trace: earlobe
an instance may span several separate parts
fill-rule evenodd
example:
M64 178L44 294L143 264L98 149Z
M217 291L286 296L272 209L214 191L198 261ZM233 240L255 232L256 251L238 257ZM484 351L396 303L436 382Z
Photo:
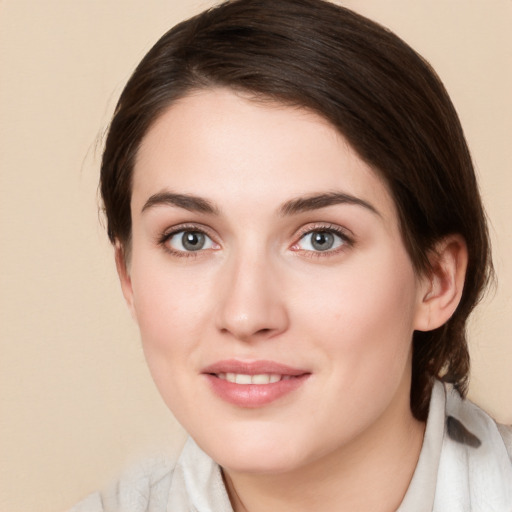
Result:
M125 249L121 243L116 239L115 246L115 257L116 267L123 295L130 311L132 318L136 320L136 314L134 306L132 284L127 261Z
M436 246L430 257L431 272L423 280L423 284L420 290L420 302L417 312L415 324L415 330L428 331L438 328L448 321L455 311L460 301L464 285L468 259L467 246L464 239L459 235L450 235L441 240Z

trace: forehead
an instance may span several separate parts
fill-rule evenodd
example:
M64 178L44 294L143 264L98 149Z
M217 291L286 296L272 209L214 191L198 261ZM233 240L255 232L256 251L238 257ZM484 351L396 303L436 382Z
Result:
M394 205L386 185L376 172L362 160L335 127L322 117L306 109L287 106L273 102L262 101L224 89L213 89L194 92L176 102L157 119L144 138L138 153L134 170L132 205L139 209L148 197L165 189L204 196L220 204L227 204L231 200L250 200L257 204L278 204L292 197L315 192L343 191L380 204L380 208L395 216Z

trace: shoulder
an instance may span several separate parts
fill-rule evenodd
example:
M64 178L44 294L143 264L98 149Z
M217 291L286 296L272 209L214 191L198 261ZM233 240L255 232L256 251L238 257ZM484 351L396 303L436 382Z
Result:
M512 462L512 426L508 426L499 424L483 410L469 400L462 399L456 390L451 387L446 387L446 433L451 440L468 447L478 449L481 445L484 449L481 451L489 454L488 446L493 448L492 453L496 452L507 455L508 459Z
M501 435L508 453L509 457L512 463L512 425L509 425L497 424L498 431L499 431Z
M152 510L165 512L172 480L176 465L176 461L162 458L151 458L140 463L126 471L122 475L117 481L101 491L93 493L72 508L69 512L143 512L147 511L150 505Z
M218 512L233 512L223 481L220 467L189 438L177 460L162 459L152 459L144 462L127 472L113 485L101 492L94 493L73 508L68 512L145 512L150 510L154 512L164 512L168 510L175 512L188 512L198 510L214 510Z
M512 465L510 445L512 433L509 428L499 426L486 412L468 400L462 399L454 389L446 386L445 426L438 471L435 511L463 511L467 510L506 511L512 510Z

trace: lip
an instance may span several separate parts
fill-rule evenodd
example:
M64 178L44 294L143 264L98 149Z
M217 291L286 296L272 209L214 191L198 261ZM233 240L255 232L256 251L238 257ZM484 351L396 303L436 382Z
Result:
M205 376L213 392L224 401L237 406L247 408L255 408L267 405L295 391L305 383L311 374L306 370L271 361L262 360L258 361L240 361L231 359L217 362L204 368L201 373ZM246 375L275 374L288 377L284 380L266 384L239 384L219 378L218 374L226 373L244 374Z
M232 359L217 362L204 368L201 373L217 374L222 373L234 373L252 375L262 374L264 373L285 375L292 376L297 376L309 373L307 370L296 368L272 361L263 360L251 361L241 361Z

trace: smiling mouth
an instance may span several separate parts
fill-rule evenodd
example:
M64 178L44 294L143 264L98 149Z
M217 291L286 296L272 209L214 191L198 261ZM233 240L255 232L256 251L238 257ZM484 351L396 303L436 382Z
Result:
M202 373L206 378L209 385L214 394L229 404L243 408L254 409L266 406L287 395L293 396L311 377L311 372L270 361L253 361L223 360L203 369Z
M255 374L255 375L231 373L219 373L214 375L221 380L225 380L232 383L244 385L266 385L276 383L282 380L288 380L294 378L294 377L290 375L272 374Z
M234 359L227 359L218 361L206 367L201 371L213 392L224 401L236 406L246 408L256 408L265 406L285 396L296 392L311 377L311 372L303 368L295 367L268 360L260 360L246 361Z

